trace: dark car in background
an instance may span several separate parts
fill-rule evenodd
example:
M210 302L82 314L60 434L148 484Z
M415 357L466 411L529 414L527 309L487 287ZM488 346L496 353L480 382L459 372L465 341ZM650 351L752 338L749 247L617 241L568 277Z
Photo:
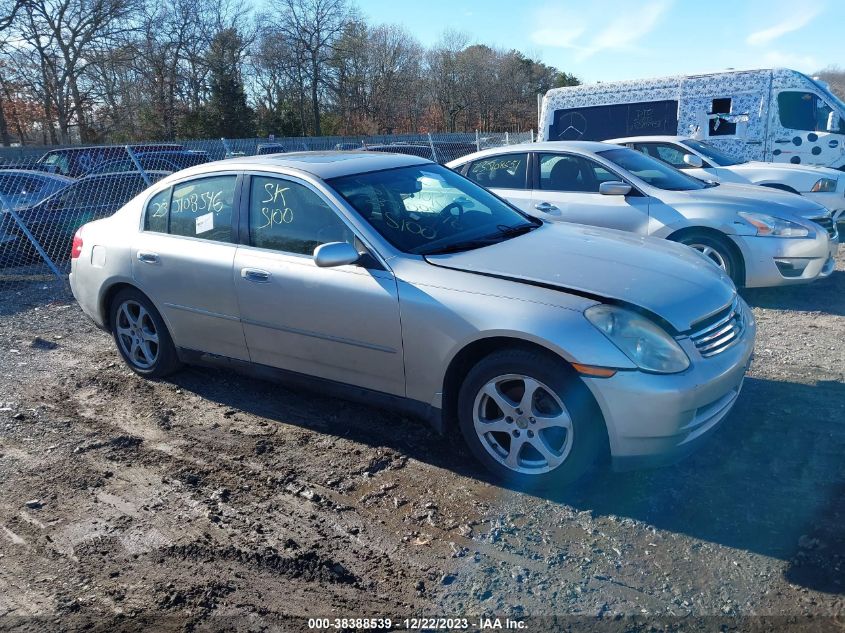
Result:
M82 224L111 215L148 186L140 172L124 172L87 176L75 181L64 189L35 205L17 212L20 218L51 259L60 261L69 258L73 234ZM25 236L18 225L9 218L5 218L0 227L0 266L31 262L38 252ZM171 173L167 171L147 172L151 182L156 182Z
M49 151L40 158L35 164L41 170L72 177L79 177L88 173L99 165L107 161L129 157L125 146L96 146L92 147L77 147L57 149ZM132 144L128 145L134 153L165 152L185 151L184 145L173 143L165 144Z
M29 207L73 183L74 179L56 174L47 173L28 170L8 169L1 169L0 174L0 194L3 198L3 202L15 208Z
M256 155L264 155L280 153L306 151L310 151L311 148L303 141L289 141L284 143L280 142L271 142L258 144L256 150Z
M146 171L163 171L176 172L186 168L209 162L210 158L206 151L196 150L181 150L173 151L137 152L136 157L142 169ZM129 156L105 161L89 171L88 175L137 171L138 166Z
M415 156L428 159L441 164L451 161L477 151L476 143L464 142L450 142L436 141L432 143L395 142L397 143L364 146L364 150L391 153L397 153Z

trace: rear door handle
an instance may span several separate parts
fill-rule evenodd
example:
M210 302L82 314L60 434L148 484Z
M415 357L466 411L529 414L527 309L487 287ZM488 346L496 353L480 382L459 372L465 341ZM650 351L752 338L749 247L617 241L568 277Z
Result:
M547 202L542 202L535 205L535 209L543 212L550 213L558 210L558 207L554 205Z
M791 139L777 139L773 142L779 144L783 144L792 142Z
M142 262L152 264L159 263L159 258L158 254L149 252L145 252L139 251L137 254L137 259Z
M244 268L241 271L241 276L246 280L259 283L268 283L272 274L267 271L258 269Z

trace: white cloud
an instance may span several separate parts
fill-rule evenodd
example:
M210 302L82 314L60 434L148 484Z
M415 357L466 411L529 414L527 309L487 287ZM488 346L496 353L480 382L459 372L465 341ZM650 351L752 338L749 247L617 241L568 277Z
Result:
M636 43L654 30L671 6L672 0L651 0L645 3L619 2L611 3L599 2L575 12L562 9L558 6L547 5L536 12L535 20L539 23L546 25L532 32L530 37L534 43L542 46L573 49L577 51L576 58L580 61L604 51L636 51Z
M760 46L765 45L789 33L800 30L806 26L822 12L822 5L809 2L802 3L800 12L791 11L788 15L775 24L766 28L750 33L746 39L746 43L752 46Z

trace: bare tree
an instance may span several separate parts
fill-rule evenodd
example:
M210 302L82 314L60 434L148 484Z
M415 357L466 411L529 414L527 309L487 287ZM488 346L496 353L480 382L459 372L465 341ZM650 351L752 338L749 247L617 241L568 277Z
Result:
M314 135L321 135L320 104L320 91L324 81L323 73L332 55L335 44L343 32L345 25L352 15L348 0L276 0L275 5L279 9L278 30L307 63L307 76L310 83L310 93ZM300 67L300 73L304 80L304 73Z

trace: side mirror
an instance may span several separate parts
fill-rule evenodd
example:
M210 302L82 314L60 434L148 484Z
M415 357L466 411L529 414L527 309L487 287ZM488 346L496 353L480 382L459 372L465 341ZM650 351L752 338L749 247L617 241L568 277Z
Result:
M620 181L608 181L600 184L599 193L603 195L624 196L628 195L632 189L631 185L625 183Z
M313 254L315 264L319 267L335 267L345 265L353 264L359 261L361 256L353 245L347 242L330 242L316 247Z
M830 133L840 133L840 118L838 113L832 111L828 115L826 127L826 131Z
M691 154L685 154L683 157L683 162L688 166L692 168L703 168L703 162L702 158L697 155Z

